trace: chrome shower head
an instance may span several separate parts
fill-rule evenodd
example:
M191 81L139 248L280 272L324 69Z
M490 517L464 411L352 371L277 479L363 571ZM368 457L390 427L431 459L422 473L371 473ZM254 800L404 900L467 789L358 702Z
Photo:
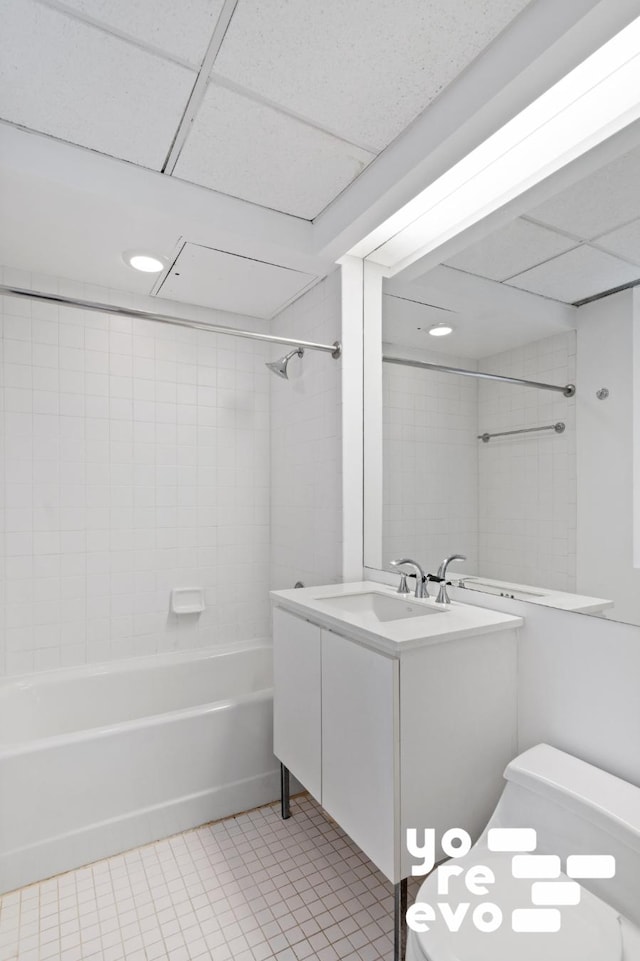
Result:
M284 356L273 362L266 363L266 367L278 376L284 379L288 379L288 375L287 368L289 360L295 355L301 358L304 354L303 348L296 348Z

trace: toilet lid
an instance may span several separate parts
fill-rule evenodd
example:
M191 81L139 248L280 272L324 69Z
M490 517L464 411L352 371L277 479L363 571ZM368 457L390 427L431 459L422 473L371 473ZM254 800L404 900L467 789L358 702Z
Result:
M456 862L464 869L480 863L492 869L496 879L495 884L488 885L489 893L481 897L468 893L463 876L450 878L448 896L437 892L437 872L433 873L420 888L416 901L429 903L436 911L436 920L430 923L430 931L420 934L410 933L414 946L419 945L423 957L429 961L539 961L623 961L621 927L619 915L613 908L582 887L579 905L559 907L562 927L555 933L521 933L512 931L511 912L520 908L533 908L531 893L532 880L513 879L511 872L511 856L472 849L470 854ZM491 933L478 931L472 920L473 908L484 902L491 902L499 907L503 915L502 927ZM462 902L470 902L469 910L457 933L450 931L437 908L439 902L446 902L453 910ZM562 874L556 881L569 881Z

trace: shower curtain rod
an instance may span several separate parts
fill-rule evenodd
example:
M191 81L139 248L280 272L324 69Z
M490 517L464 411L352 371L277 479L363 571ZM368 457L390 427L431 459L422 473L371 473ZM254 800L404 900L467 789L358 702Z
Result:
M390 356L382 356L383 362L403 366L407 366L453 374L509 383L535 388L560 392L566 397L574 397L576 390L575 385L571 384L561 386L500 375L441 365L420 361Z
M341 343L337 341L330 345L244 330L222 325L213 325L138 309L121 307L61 295L51 294L0 284L0 295L11 296L18 298L29 298L33 300L119 316L148 320L165 324L205 331L211 333L234 336L271 343L327 352L335 359L341 356Z

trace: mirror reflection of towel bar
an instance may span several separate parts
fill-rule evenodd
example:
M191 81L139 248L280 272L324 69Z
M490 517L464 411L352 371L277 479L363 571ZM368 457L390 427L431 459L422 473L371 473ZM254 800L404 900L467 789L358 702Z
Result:
M486 443L492 438L520 434L552 430L558 433L563 433L567 427L564 422L558 422L551 425L529 428L524 428L516 430L492 433L486 432L476 437Z

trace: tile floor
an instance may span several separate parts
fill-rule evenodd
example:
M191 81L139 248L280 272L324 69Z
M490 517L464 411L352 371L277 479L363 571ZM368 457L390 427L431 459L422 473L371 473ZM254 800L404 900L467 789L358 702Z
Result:
M0 898L0 961L209 961L305 961L375 961L392 957L392 888L380 872L307 795L292 799L292 818L284 823L276 804L195 829L13 892ZM411 881L409 894L415 896L419 882Z

